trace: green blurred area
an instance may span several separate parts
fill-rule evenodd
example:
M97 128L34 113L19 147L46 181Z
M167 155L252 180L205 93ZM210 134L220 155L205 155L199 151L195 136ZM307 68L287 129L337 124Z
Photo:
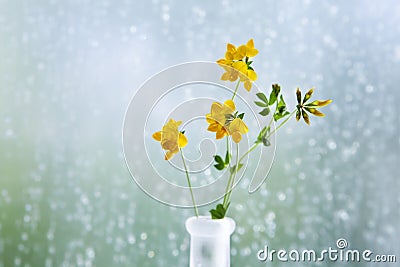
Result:
M391 8L398 6L396 0L380 5L367 0L364 8L355 3L340 2L335 5L327 1L295 3L288 1L227 4L162 2L67 1L60 3L49 1L28 2L18 1L0 1L0 267L17 266L188 266L189 238L183 224L192 213L192 209L178 209L158 203L141 191L130 176L122 154L122 126L126 108L136 89L150 76L168 66L190 60L214 60L223 54L226 42L244 42L250 34L263 54L255 65L260 76L259 81L262 88L278 79L290 96L296 86L316 85L321 98L332 98L335 102L324 111L328 116L324 120L313 119L311 128L292 122L278 135L276 159L269 177L260 190L249 196L245 179L233 196L232 208L229 215L236 220L237 228L232 238L232 266L298 266L298 263L260 263L255 254L267 244L276 249L304 248L320 250L335 245L337 238L346 238L352 248L369 249L377 253L400 255L399 233L400 209L398 170L399 156L398 86L399 81L399 13ZM327 262L323 266L359 265ZM252 13L253 19L236 19ZM202 214L206 214L211 206L200 208ZM294 104L294 94L286 100ZM395 266L388 263L375 266Z

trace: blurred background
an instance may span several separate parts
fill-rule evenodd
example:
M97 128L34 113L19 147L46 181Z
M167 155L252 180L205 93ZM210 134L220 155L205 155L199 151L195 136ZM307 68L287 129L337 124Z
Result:
M378 254L395 254L400 261L400 183L398 167L400 146L399 92L400 76L400 5L398 1L241 1L113 1L109 0L61 1L12 1L0 0L0 266L188 266L189 238L183 223L192 213L192 209L177 209L160 204L149 197L137 187L126 168L122 151L122 128L125 111L134 93L147 78L171 65L194 60L214 61L224 55L226 43L243 44L251 37L260 52L253 64L259 76L258 87L269 89L272 83L279 82L286 93L288 105L295 105L294 89L298 86L305 90L316 85L315 97L319 99L332 98L334 102L323 110L327 115L325 119L312 118L310 127L293 119L277 137L277 154L269 177L259 191L249 196L245 179L235 193L230 214L238 224L232 239L232 267L266 266L257 260L256 252L266 245L275 249L323 249L334 246L338 238L345 238L353 249L369 249ZM325 262L322 266L339 266L343 263ZM272 262L268 266L285 266L289 263ZM396 266L378 262L375 266ZM206 214L209 206L201 209L201 213Z

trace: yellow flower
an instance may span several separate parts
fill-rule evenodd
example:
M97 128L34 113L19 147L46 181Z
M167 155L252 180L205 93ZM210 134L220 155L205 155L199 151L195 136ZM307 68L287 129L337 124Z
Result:
M181 121L176 121L171 119L163 126L162 130L155 133L152 136L155 140L161 142L161 145L164 150L167 150L167 153L165 155L165 160L171 159L175 154L179 152L180 148L182 148L186 146L188 142L186 137L183 133L178 130L178 126L183 122Z
M216 139L220 139L224 137L224 136L229 134L228 133L227 129L225 126L227 118L227 116L231 115L235 110L236 108L234 102L231 100L227 100L222 104L218 102L214 102L211 107L211 112L208 114L206 114L206 119L209 124L208 131L215 132L216 134Z
M227 50L224 58L217 60L217 63L225 69L225 73L221 77L222 80L226 81L228 80L233 82L240 78L240 82L243 82L246 90L250 91L252 86L252 82L257 79L257 75L253 68L249 65L253 62L248 59L255 56L258 54L258 50L254 48L254 42L251 38L246 45L242 45L237 48L232 44L228 43L227 46Z
M240 142L242 138L242 134L246 134L248 132L248 128L244 122L239 118L235 118L230 124L228 127L229 136L230 135L231 135L233 140L235 143L239 143Z
M211 112L206 115L206 119L209 124L208 131L216 133L216 139L220 139L227 135L231 135L233 140L237 143L241 141L241 134L244 134L248 132L248 128L242 120L234 115L232 114L236 109L234 102L231 100L227 100L222 104L218 102L214 102L211 107Z
M253 39L250 39L247 43L246 45L242 45L238 47L237 52L240 55L237 57L242 57L239 59L245 58L243 57L248 57L248 58L256 56L258 54L258 50L254 48L254 43Z
M241 83L242 82L244 82L244 86L247 91L250 91L252 87L252 81L258 80L257 79L257 75L255 71L244 62L242 61L237 61L232 64L232 67L240 72L239 75Z

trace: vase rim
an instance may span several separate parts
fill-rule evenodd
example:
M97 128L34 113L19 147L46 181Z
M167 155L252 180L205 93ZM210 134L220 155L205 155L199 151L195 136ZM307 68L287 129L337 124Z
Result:
M228 236L232 234L236 226L235 222L232 218L228 217L224 217L223 219L213 219L209 216L201 216L197 217L193 216L186 219L186 228L188 232L192 235L211 236L228 235Z

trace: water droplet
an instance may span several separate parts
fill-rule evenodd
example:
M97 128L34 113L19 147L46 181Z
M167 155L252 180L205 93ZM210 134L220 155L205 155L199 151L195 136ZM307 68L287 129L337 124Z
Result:
M147 238L147 233L143 232L143 234L142 232L140 236L141 240L146 240Z

